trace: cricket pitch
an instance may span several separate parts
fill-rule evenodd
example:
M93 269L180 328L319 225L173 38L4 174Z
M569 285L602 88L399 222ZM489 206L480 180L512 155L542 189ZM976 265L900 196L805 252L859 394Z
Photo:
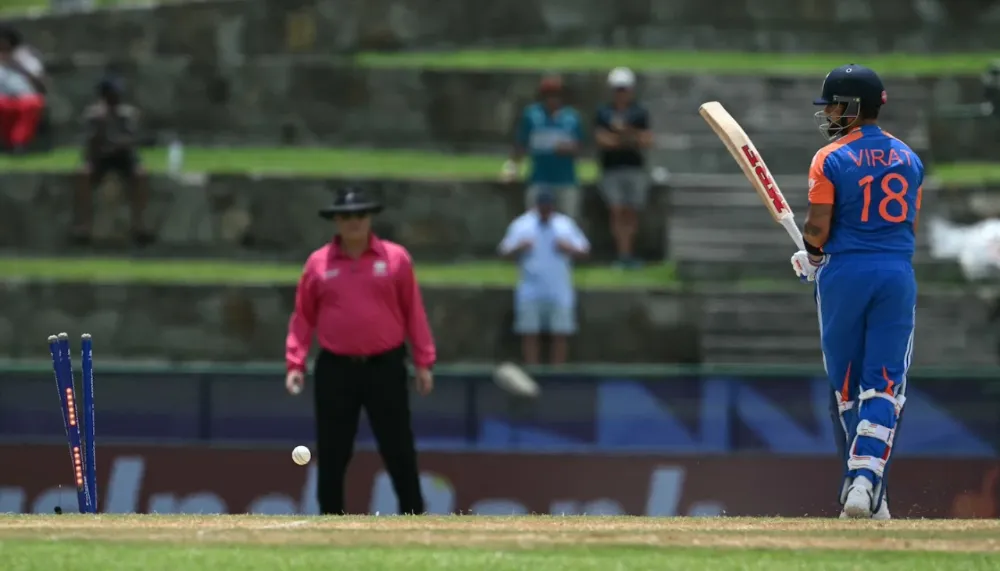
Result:
M365 569L422 570L433 569L542 569L552 571L591 569L631 570L636 569L857 569L861 559L882 569L1000 569L1000 520L901 520L886 522L815 519L593 517L512 516L508 517L462 516L384 517L236 516L84 515L40 516L0 515L0 561L4 570L81 569L95 570L144 569Z

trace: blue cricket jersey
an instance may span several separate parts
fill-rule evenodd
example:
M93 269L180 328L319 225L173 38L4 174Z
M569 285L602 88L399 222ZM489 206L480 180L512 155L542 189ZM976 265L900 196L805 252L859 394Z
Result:
M830 204L834 206L832 223L828 240L822 249L829 254L858 253L862 252L896 254L911 260L915 249L915 219L921 204L924 167L916 153L907 145L874 125L866 125L856 129L823 148L815 155L809 173L809 201L813 204Z

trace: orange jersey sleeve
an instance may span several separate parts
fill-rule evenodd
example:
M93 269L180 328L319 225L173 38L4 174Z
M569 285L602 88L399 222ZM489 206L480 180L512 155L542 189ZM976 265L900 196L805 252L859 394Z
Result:
M815 155L809 170L808 193L808 199L811 204L834 204L834 186L824 172L824 166L827 158L833 149L829 148L824 148L819 151Z

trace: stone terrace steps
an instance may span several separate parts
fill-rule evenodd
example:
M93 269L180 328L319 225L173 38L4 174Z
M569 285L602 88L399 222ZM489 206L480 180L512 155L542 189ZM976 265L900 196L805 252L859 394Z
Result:
M703 102L713 100L720 101L748 132L769 133L809 132L814 125L813 115L819 109L811 104L818 94L822 79L810 77L774 77L650 74L643 76L639 94L654 116L669 117L667 124L684 129L701 118L690 113ZM891 101L884 108L879 120L898 136L909 138L914 135L913 131L922 129L922 120L932 104L940 104L934 98L953 99L956 92L975 88L973 81L954 79L929 80L921 79L886 78L886 88Z
M539 72L451 71L412 69L373 69L333 62L306 61L287 57L259 58L228 62L196 61L178 56L124 64L121 68L152 135L162 140L175 131L188 143L250 145L301 144L436 149L458 152L507 151L521 108L535 97ZM697 114L700 103L720 99L747 130L775 172L802 172L822 142L813 125L811 104L820 78L741 76L720 77L663 73L640 75L640 95L650 108L660 150L654 151L652 161L679 172L717 173L727 163L726 151ZM884 112L887 128L919 149L926 148L923 114L932 106L980 98L979 78L890 80L891 102ZM51 66L53 90L49 98L54 131L60 142L76 142L79 135L78 114L92 98L94 80L103 72L104 64L69 62ZM593 110L607 98L604 72L566 74L571 101L582 112L587 129L591 127Z
M800 293L748 293L713 296L707 303L702 345L705 361L716 363L797 363L820 362L818 320L810 287L803 285ZM993 363L997 350L988 331L991 327L981 312L973 314L963 308L962 299L969 295L964 293L933 293L933 301L923 294L918 304L917 331L915 338L914 364L927 364L937 362L960 362L972 365Z
M335 0L215 0L139 9L105 10L17 20L28 36L41 36L43 46L66 51L118 51L147 55L196 52L214 60L262 54L307 53L323 55L367 49L417 50L422 49L551 47L628 48L768 52L841 52L846 44L856 53L988 51L1000 47L995 31L1000 15L996 2L947 0L928 2L909 0L884 0L876 4L858 3L842 10L796 0L756 0L752 2L706 2L702 0L672 0L663 3L646 0L593 1L568 3L563 0L435 0L391 0L371 5Z
M738 173L738 167L725 147L712 132L705 135L660 135L657 139L657 147L649 152L648 157L650 166L662 166L674 172L703 173ZM787 133L782 135L759 136L753 133L748 134L772 171L788 173L801 171L803 180L815 154L824 144L817 131L811 131L804 134ZM928 148L912 145L914 149L926 164L930 162L930 154ZM702 128L708 130L703 122Z
M467 260L496 260L496 249L510 221L524 212L524 185L485 180L413 180L300 177L276 174L269 176L216 174L181 183L163 174L151 177L151 200L145 217L158 242L143 251L145 255L209 258L276 259L299 263L314 249L329 239L332 227L316 215L317 210L330 202L330 190L350 183L365 187L382 201L386 209L373 223L378 235L405 244L415 259L422 263ZM110 178L95 195L94 247L81 249L69 248L65 240L72 216L72 195L78 182L72 173L0 173L0 249L36 255L84 254L125 255L129 254L127 197L116 178ZM653 190L643 214L635 251L645 259L664 259L669 192ZM607 210L595 187L586 186L579 223L592 243L592 260L602 264L614 260L614 249L607 223Z
M704 179L701 184L686 186L679 183L671 189L668 240L671 259L678 263L681 274L693 279L710 279L780 278L789 277L787 259L794 250L793 244L783 229L773 221L757 195L741 174L726 178ZM915 260L922 278L952 281L961 279L957 265L949 261L940 261L930 258L926 232L918 233L918 248ZM807 204L805 193L794 177L779 177L777 181L801 225ZM934 212L939 191L929 184L925 189L924 212Z
M730 251L727 258L726 250L720 249L714 252L715 257L710 259L708 254L697 260L688 259L676 261L677 274L686 279L697 281L777 280L795 280L788 260L795 248L776 251L765 261L732 261ZM937 260L918 255L913 263L918 281L960 283L965 281L961 269L955 262L947 260Z
M716 295L706 301L705 313L707 317L703 325L702 351L706 361L715 363L738 362L804 363L817 362L821 359L814 306L809 288L803 287L801 292L776 294Z

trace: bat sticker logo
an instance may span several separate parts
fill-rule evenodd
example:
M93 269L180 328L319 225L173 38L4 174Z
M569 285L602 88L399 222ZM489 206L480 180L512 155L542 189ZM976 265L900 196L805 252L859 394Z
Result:
M764 186L767 195L774 206L777 213L785 212L789 209L783 198L776 189L771 177L764 164L755 151L751 149L749 145L743 145L742 150L750 164L754 169L756 176Z

